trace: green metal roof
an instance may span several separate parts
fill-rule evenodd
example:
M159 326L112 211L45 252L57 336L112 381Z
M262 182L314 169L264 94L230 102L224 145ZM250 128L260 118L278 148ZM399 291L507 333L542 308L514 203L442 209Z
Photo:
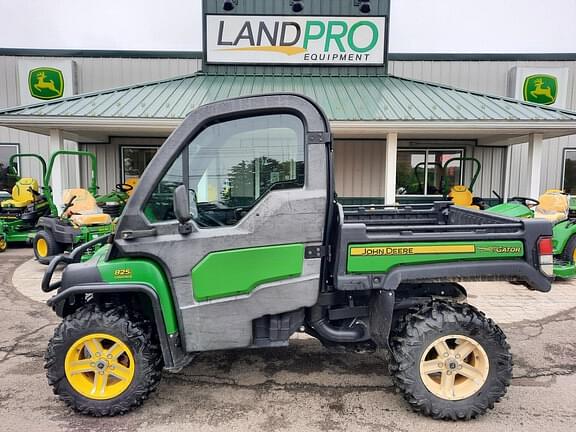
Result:
M198 74L75 96L41 104L8 109L0 112L0 117L94 118L181 119L198 106L215 101L238 96L278 92L293 92L307 95L319 103L332 121L493 121L575 121L576 113L532 104L510 99L461 90L446 86L389 76L347 77L327 76L220 75Z

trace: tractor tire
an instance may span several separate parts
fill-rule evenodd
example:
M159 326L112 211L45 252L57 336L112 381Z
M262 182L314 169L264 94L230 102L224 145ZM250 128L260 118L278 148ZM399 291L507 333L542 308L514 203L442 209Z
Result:
M512 356L503 331L490 319L471 305L442 301L432 301L408 313L397 322L391 336L391 358L389 369L395 384L413 410L436 419L449 420L470 420L483 414L504 396L512 378Z
M561 255L561 260L566 262L569 263L576 263L576 235L570 238L567 243L565 248Z
M4 237L0 237L0 253L4 252L6 251L8 246L7 243L6 239Z
M48 265L53 257L63 252L64 248L61 244L56 241L51 231L41 230L36 233L36 234L33 240L33 249L35 257L41 264Z
M45 365L48 381L54 392L60 399L77 412L97 417L123 414L140 405L157 387L160 382L163 364L161 350L151 324L122 306L104 309L92 304L88 304L66 317L56 329L45 354Z

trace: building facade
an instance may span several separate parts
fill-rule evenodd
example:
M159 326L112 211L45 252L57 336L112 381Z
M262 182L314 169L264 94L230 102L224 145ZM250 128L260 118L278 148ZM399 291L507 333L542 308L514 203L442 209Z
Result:
M350 202L378 202L388 196L387 202L428 199L439 196L440 165L451 158L475 158L481 162L481 171L473 192L478 196L493 197L492 191L505 196L530 196L548 189L562 189L576 194L576 175L572 174L572 164L576 162L575 120L570 112L576 110L576 55L392 55L383 67L337 65L324 68L308 66L223 64L207 62L206 53L38 52L22 50L0 50L0 104L0 151L0 162L6 163L13 152L35 153L47 158L57 147L93 151L98 158L98 178L101 191L107 191L130 178L139 177L168 134L194 106L229 96L276 91L298 91L300 81L311 81L310 88L305 88L329 113L335 129L334 153L337 191L342 200ZM23 79L22 68L27 65L60 64L71 64L74 97L43 102L31 109L7 109L27 104L22 95L31 84ZM505 98L511 95L513 77L520 70L533 70L545 75L547 71L559 71L564 75L557 91L563 98L561 106L537 108L533 111L514 114L514 109L527 110L530 104L515 105ZM70 160L62 168L60 186L86 185L87 165ZM450 172L456 182L470 183L474 168L471 162L455 161ZM39 168L24 160L19 170L27 176L40 177ZM444 128L439 111L451 116L451 129ZM430 120L428 130L407 128L407 124L421 125L422 120ZM330 10L310 11L309 15L334 15ZM170 104L183 103L181 111L175 115ZM206 15L223 12L207 8ZM391 161L390 138L395 139ZM386 14L376 10L374 19ZM374 115L375 110L382 110L380 118ZM407 80L390 80L389 75ZM283 14L294 15L291 11L282 9ZM465 126L455 128L458 121ZM240 8L238 14L248 13Z

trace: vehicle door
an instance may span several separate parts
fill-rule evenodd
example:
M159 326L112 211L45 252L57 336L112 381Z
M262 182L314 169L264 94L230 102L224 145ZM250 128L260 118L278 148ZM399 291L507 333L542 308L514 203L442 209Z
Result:
M329 172L331 147L328 122L319 108L309 100L297 95L268 95L229 100L204 106L191 113L166 141L145 171L119 223L115 244L119 255L149 257L162 265L171 283L182 338L188 351L245 347L252 344L252 320L266 315L282 313L313 305L317 300L320 282L321 257L309 247L322 246L332 187ZM176 220L172 199L175 188L183 184L188 189L192 221L184 226Z

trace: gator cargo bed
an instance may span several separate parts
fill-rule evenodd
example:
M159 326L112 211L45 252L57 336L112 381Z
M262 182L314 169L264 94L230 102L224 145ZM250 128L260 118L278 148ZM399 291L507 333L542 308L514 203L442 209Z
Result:
M515 219L480 211L454 206L449 202L437 202L432 204L393 206L339 206L339 244L336 262L336 288L344 290L357 290L378 288L393 289L401 282L482 280L516 280L525 282L534 289L545 291L550 290L550 278L541 272L538 252L538 239L552 235L551 224L541 220Z

